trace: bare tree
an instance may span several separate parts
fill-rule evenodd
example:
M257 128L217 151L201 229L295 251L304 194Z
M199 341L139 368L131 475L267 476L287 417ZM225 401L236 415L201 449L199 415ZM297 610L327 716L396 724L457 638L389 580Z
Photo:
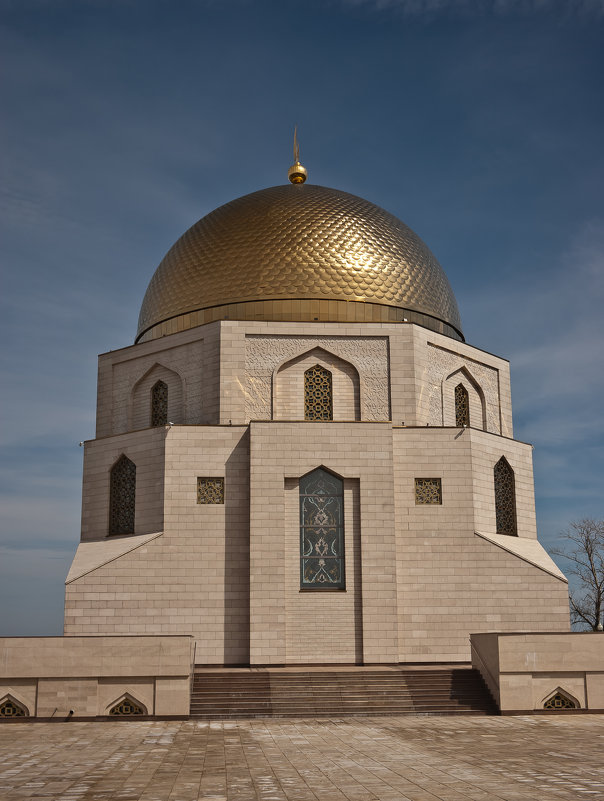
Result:
M604 610L604 520L583 519L583 520L571 522L568 529L562 532L562 538L567 544L566 548L552 549L552 554L563 557L571 564L566 572L578 578L578 588L570 592L569 597L572 624L578 624L596 631L602 631L602 614Z

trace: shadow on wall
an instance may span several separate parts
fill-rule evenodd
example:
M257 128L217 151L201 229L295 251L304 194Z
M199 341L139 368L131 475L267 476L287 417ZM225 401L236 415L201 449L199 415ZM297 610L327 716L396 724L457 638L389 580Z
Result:
M249 429L240 440L227 460L225 467L225 548L224 571L224 655L223 660L225 665L242 664L249 664L250 654L249 632L250 628L249 593L250 586L249 575L249 556Z

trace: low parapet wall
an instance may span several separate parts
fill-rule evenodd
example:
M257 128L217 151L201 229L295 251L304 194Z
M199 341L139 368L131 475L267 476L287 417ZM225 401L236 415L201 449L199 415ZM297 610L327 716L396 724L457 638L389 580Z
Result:
M187 717L189 712L192 665L192 639L188 636L89 636L85 637L22 637L0 638L0 720L16 708L15 717L21 718L19 709L27 716L46 719L93 718L109 715L125 701L122 710L137 709L136 714L157 717ZM2 716L2 707L8 700L8 706Z
M503 714L543 711L548 711L546 705L561 711L574 705L574 709L604 712L604 634L597 632L562 632L558 633L495 633L471 635L472 665L479 670Z

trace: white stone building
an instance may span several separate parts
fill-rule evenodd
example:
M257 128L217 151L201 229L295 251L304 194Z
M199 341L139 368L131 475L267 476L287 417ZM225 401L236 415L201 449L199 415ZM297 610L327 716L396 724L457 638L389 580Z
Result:
M66 582L65 635L193 635L198 665L358 664L469 661L469 633L569 631L567 581L536 539L531 446L513 439L509 362L464 342L456 301L444 273L424 243L399 220L365 200L331 189L300 183L261 190L217 209L188 230L169 252L152 279L143 303L136 344L100 356L96 438L85 445L81 541Z

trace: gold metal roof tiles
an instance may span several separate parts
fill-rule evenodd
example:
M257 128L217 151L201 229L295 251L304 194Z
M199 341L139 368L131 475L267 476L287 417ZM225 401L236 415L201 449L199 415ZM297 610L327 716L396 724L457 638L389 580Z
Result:
M269 309L265 301L305 299L345 301L405 309L452 327L454 336L462 331L454 294L440 265L422 240L405 224L381 208L361 198L337 190L309 184L290 184L257 191L226 204L199 220L171 247L151 279L141 308L137 339L149 331L160 332L167 322L182 318L187 315L185 329L221 315L200 313L223 305L233 312L230 319L263 319L263 308ZM251 301L263 302L250 318L247 310ZM154 333L144 339L162 334Z

